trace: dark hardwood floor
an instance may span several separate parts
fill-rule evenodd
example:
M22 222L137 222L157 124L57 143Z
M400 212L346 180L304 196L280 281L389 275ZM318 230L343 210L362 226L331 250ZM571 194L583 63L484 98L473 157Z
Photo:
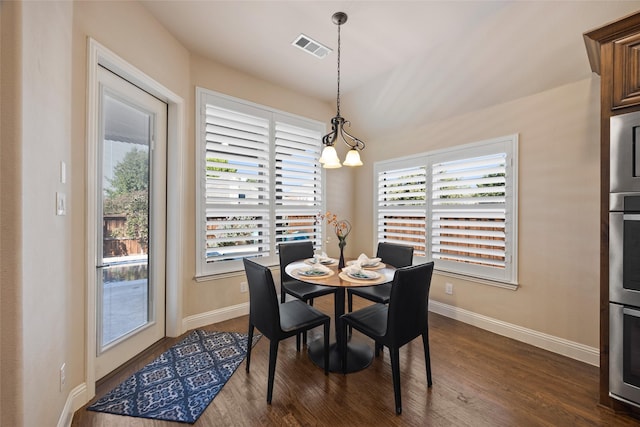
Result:
M269 345L266 337L259 340L252 353L251 372L247 375L244 361L194 426L267 426L373 425L442 426L640 426L640 420L623 415L618 415L598 404L598 368L435 314L429 313L433 387L427 390L422 341L418 338L400 350L403 415L395 416L389 355L386 350L365 370L351 374L331 373L327 376L309 360L306 350L296 353L294 337L281 343L278 356L272 406L266 403L267 374ZM93 412L82 408L74 414L72 426L184 426L184 424L127 417ZM167 340L97 386L97 396L107 392L180 339ZM247 320L246 316L208 326L202 329L246 332ZM316 300L315 306L327 313L333 312L333 297L327 296ZM321 337L319 329L309 335L310 340ZM354 332L354 339L368 342L365 337Z

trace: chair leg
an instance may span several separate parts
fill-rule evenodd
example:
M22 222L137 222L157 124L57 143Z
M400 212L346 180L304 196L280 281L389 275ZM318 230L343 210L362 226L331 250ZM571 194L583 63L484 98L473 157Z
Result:
M267 403L271 405L273 389L275 372L276 363L279 341L277 340L271 340L270 343L269 365L268 380Z
M340 332L338 338L336 336L338 349L341 357L342 365L341 367L343 374L347 374L347 334L346 336L347 328L347 322L341 319L337 319L336 322L342 322L338 326Z
M375 351L375 357L379 357L380 353L383 349L383 345L376 342L374 343Z
M283 286L281 286L281 303L285 303L286 301L286 291L285 291Z
M249 372L251 356L252 347L252 343L254 331L254 325L250 322L249 321L248 334L247 350L246 361L246 372Z
M302 331L303 345L306 346L307 344L307 335L308 331L304 331L303 333ZM313 307L313 302L314 302L313 298L311 298L307 301L308 305L309 305Z
M303 332L304 333L300 333L296 334L296 351L299 352L300 352L301 335L305 333Z
M347 291L347 303L348 311L349 313L353 311L353 294ZM351 337L352 335L352 327L350 324L348 327L348 336Z
M430 359L430 351L428 334L428 330L423 332L422 336L424 348L425 357L425 361L428 387L432 387L432 377Z
M330 324L330 320L324 324L324 365L325 375L328 375L329 371L329 346Z
M400 384L399 354L399 348L395 347L390 349L391 360L392 370L392 375L393 381L396 412L397 415L400 415L402 411L401 399Z

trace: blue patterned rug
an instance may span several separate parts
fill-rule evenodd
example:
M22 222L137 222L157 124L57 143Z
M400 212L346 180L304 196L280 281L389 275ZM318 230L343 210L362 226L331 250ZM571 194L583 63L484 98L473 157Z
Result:
M89 410L129 416L190 423L194 423L221 389L245 358L247 350L247 334L232 332L219 332L195 330L184 339L127 379L88 408ZM257 333L253 340L253 346L260 337Z

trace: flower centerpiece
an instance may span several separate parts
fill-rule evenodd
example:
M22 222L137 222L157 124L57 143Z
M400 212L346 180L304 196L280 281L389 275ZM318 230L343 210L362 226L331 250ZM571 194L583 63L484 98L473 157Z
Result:
M338 268L343 268L345 265L343 250L346 245L346 239L351 230L351 225L349 221L345 220L339 220L336 214L328 211L324 214L317 214L317 221L321 222L326 219L327 224L333 226L337 237L339 241L340 254Z

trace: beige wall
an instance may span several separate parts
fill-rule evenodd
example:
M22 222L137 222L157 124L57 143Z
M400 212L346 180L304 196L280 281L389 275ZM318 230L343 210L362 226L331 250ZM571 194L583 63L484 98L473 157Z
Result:
M0 425L35 426L55 425L63 414L63 410L74 389L85 382L86 267L85 192L85 143L87 36L93 37L162 84L184 97L188 97L189 79L188 52L136 2L1 2L0 9L2 16L2 172L2 271L0 372L2 376ZM67 202L67 216L55 216L55 192L65 192ZM66 384L60 389L59 374L62 363L66 363ZM66 162L67 183L60 182L60 161Z
M248 301L239 291L241 276L202 282L195 282L195 246L194 97L195 85L325 122L334 114L333 105L321 103L191 55L136 2L33 2L1 4L2 50L0 108L2 112L0 175L2 194L0 213L2 268L0 298L0 373L1 425L55 425L71 392L85 381L86 224L85 220L87 36L94 39L184 99L187 104L185 127L183 257L182 261L183 316L194 316ZM369 136L354 129L355 134L367 140L364 168L327 171L327 208L352 222L355 228L346 248L349 257L373 250L371 199L373 161L514 133L520 133L520 289L511 291L454 279L454 296L444 295L444 279L436 274L431 295L434 299L490 317L597 348L598 334L598 85L596 80L580 82L506 104L385 137ZM55 216L55 191L67 193L68 216ZM59 367L64 362L67 367L67 384L59 391ZM67 163L67 184L59 182L60 160ZM335 236L328 242L328 253L337 255Z
M21 53L22 9L20 3L0 3L0 206L0 306L0 425L17 426L22 424L23 389L22 384L22 370L21 299L21 242L20 233L22 208L20 204L21 195L20 186L22 181L21 176L20 122L21 118Z
M68 184L60 183L60 161L70 164L71 144L71 59L72 55L71 36L73 5L67 2L44 3L40 4L25 2L23 6L22 50L21 167L22 195L20 203L22 211L20 228L22 271L22 317L23 415L25 425L39 425L45 420L56 420L68 394L59 389L59 369L64 362L79 365L82 359L73 349L72 322L73 317L72 296L78 285L81 291L81 282L75 280L71 272L72 258L72 223L78 211L69 211L66 216L56 216L56 192L66 193L68 207L76 202ZM33 396L48 396L37 405L33 405ZM81 377L72 374L72 380L78 381Z
M368 140L365 164L358 172L356 182L357 188L371 188L373 165L375 161L429 151L515 133L519 134L519 290L513 291L438 275L434 276L431 292L432 299L492 318L592 347L599 348L599 78L590 79L500 105L431 124L427 124L406 132ZM356 215L360 220L357 229L359 250L365 250L372 246L372 191L356 191ZM444 293L445 282L454 283L454 295Z

